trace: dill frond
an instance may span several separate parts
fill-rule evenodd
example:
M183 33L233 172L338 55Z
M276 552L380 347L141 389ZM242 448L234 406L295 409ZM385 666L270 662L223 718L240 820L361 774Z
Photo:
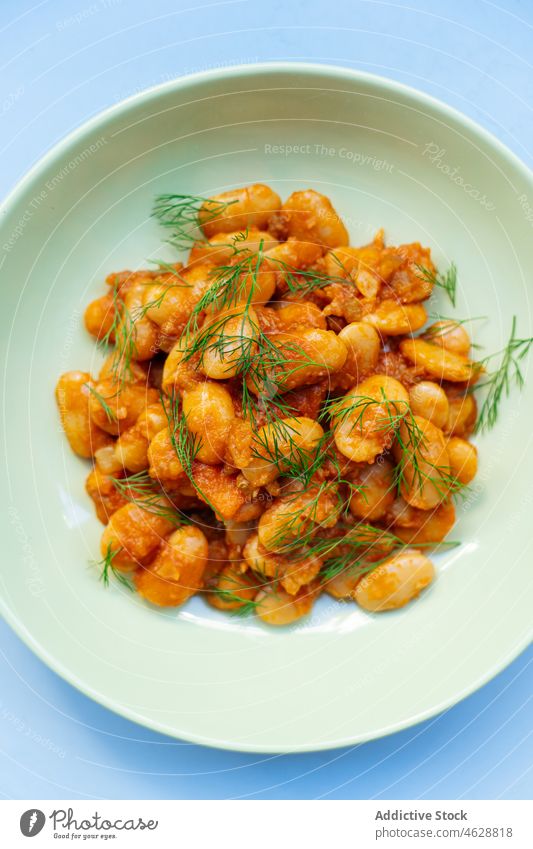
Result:
M209 211L204 223L211 221L221 215L228 207L237 202L237 199L225 202L199 196L179 194L165 194L157 196L152 211L152 216L158 220L160 224L171 231L171 235L168 241L178 250L187 250L193 242L204 238L199 225L199 213L202 207L209 206Z
M459 541L450 541L410 544L405 542L390 531L383 530L370 525L360 525L338 540L337 546L343 548L348 546L348 550L337 556L324 556L324 565L321 570L320 577L323 584L345 573L353 577L362 577L371 572L395 555L402 551L412 547L416 549L425 548L437 549L442 548L450 549L461 545ZM381 557L376 558L371 552L379 549L386 549ZM360 533L361 537L356 536Z
M255 613L258 603L254 600L245 599L236 594L235 594L228 590L221 589L216 591L224 601L231 602L235 602L239 603L239 607L229 611L230 615L243 618Z
M150 309L158 309L163 303L169 291L176 288L185 289L191 289L192 285L183 278L180 272L173 265L159 260L157 264L165 271L181 282L174 282L168 283L157 297L151 299L135 310L134 319L136 321L145 317L147 313ZM153 280L147 281L147 285L158 285L159 277Z
M119 287L116 282L113 291L113 320L110 327L102 339L97 342L99 347L107 348L111 344L115 345L111 369L114 381L122 387L131 373L131 363L135 350L136 331L135 326L135 319L130 313L124 301L120 295Z
M126 500L151 513L167 519L174 524L178 526L189 524L189 519L171 506L160 503L164 495L154 487L154 482L146 470L120 478L110 476L111 483Z
M119 570L113 565L113 561L121 549L112 550L111 543L109 543L104 556L100 561L90 561L93 565L100 569L100 579L105 587L110 586L110 577L113 576L117 582L129 590L133 592L135 588L127 576Z
M436 323L442 323L440 327L433 325L423 332L424 338L430 341L437 338L441 338L451 333L457 325L461 326L478 321L482 321L487 320L488 316L479 316L463 319L455 317L445 316L439 313L430 313L429 318Z
M533 337L525 338L517 338L516 333L517 317L513 316L510 335L506 346L500 351L485 358L481 363L488 364L492 358L501 355L501 362L496 371L489 373L487 378L481 383L473 387L474 391L481 389L489 389L482 404L476 425L476 431L487 431L493 428L497 420L501 402L505 397L509 397L512 387L516 386L520 391L524 385L524 376L522 372L522 362L528 354L533 343Z
M290 265L283 260L273 257L267 257L269 263L273 265L282 276L288 288L289 292L299 294L303 296L307 295L316 290L335 283L356 287L354 282L349 276L345 277L327 274L327 273L311 269L299 269ZM340 267L345 268L339 260L338 260Z
M324 405L323 413L341 422L353 417L352 428L362 429L364 415L374 406L379 405L386 412L372 423L372 429L377 432L381 430L390 431L391 436L400 450L400 458L394 469L394 484L400 493L403 486L421 490L424 484L432 483L442 498L465 493L467 488L451 473L450 469L438 466L430 461L423 453L428 441L409 405L400 400L388 399L382 391L382 397L378 399L365 396L355 396L347 405L344 398L330 400ZM409 479L405 474L409 470Z
M457 285L457 266L452 262L446 273L433 272L421 265L416 266L422 278L429 282L435 287L442 289L447 295L453 306L456 307Z
M87 383L85 385L89 391L96 399L104 411L109 422L116 422L117 420L116 414L113 411L107 402L106 398L105 398L93 387Z
M290 496L283 496L287 510L284 514L284 519L279 528L273 535L271 542L276 551L284 555L291 554L305 546L312 548L313 539L330 521L332 511L339 517L345 515L348 509L351 496L351 491L342 492L338 486L339 481L326 480L311 489L297 491ZM322 497L333 495L335 504L324 520L320 521L319 513ZM302 502L298 503L303 498Z
M185 473L191 484L203 501L216 513L215 507L199 486L194 477L193 465L202 446L201 438L189 431L185 414L180 408L179 397L173 392L169 397L160 392L160 398L167 420L171 443L178 459Z
M315 474L331 459L328 449L332 437L329 432L323 434L313 447L307 448L298 444L290 434L296 430L283 419L269 422L271 426L269 435L258 433L255 438L252 456L258 459L267 459L278 469L279 477L298 481L306 490L310 485Z

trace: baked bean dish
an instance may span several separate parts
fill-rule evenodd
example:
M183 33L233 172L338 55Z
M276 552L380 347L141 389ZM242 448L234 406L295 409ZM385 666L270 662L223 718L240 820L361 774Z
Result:
M328 198L312 190L295 191L284 203L269 186L256 184L207 198L168 194L157 198L153 212L176 249L189 252L186 262L159 263L152 269L109 274L106 293L88 305L84 325L107 355L98 376L74 370L60 376L56 392L63 428L73 452L93 463L85 486L103 525L100 568L105 585L112 576L156 606L179 606L198 592L215 608L237 614L254 613L269 625L286 625L308 614L322 592L375 613L403 607L433 582L436 570L428 555L446 543L455 520L455 503L475 477L479 459L470 435L495 423L499 403L513 381L521 382L520 362L533 340L516 338L516 320L498 369L491 371L488 357L474 362L467 322L440 315L431 301L448 297L455 307L457 275L453 263L445 274L434 268L429 249L416 242L390 247L380 230L369 245L350 247L347 229ZM484 400L478 411L474 392L482 385Z

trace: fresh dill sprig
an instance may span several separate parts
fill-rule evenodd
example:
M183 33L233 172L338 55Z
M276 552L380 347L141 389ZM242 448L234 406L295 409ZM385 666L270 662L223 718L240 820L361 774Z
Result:
M182 276L178 270L169 264L158 260L158 264L163 267L166 266L165 272L170 274L181 282L177 283L173 279L171 283L166 284L160 294L140 306L135 310L134 317L135 321L144 318L150 309L157 309L161 307L169 291L178 288L183 289L192 288L192 284L188 283ZM156 286L161 282L158 277L147 282L147 285Z
M429 318L437 323L441 323L441 326L431 325L428 329L423 331L424 338L429 339L440 338L453 332L456 326L463 326L472 322L487 320L488 316L477 316L463 319L456 317L445 316L439 313L430 313Z
M162 503L163 495L155 489L153 480L146 470L121 478L117 478L111 475L110 479L113 486L125 499L150 513L166 518L174 524L179 526L189 523L189 519L171 506Z
M389 531L364 523L360 523L348 529L346 533L332 539L319 539L311 544L309 551L312 555L320 557L323 561L320 576L323 581L327 581L346 571L357 573L364 561L368 559L372 551L386 549L388 558L393 548L404 544L401 540Z
M252 456L257 459L265 459L271 462L277 469L280 477L298 481L307 489L316 473L321 469L330 458L330 453L328 449L331 439L331 435L328 431L322 435L311 448L299 445L292 434L298 434L297 429L284 419L271 417L269 433L260 431L256 434L252 450Z
M374 570L399 552L408 548L454 548L462 543L455 541L446 541L426 543L407 543L391 532L380 529L370 525L360 525L338 540L337 545L342 548L349 547L338 556L325 557L323 566L320 573L321 583L326 583L345 573L353 577L362 577ZM372 548L385 548L383 555L378 558L372 557ZM360 541L356 535L362 532ZM370 541L375 535L375 542Z
M501 402L504 397L509 397L513 384L521 390L524 385L524 376L522 372L522 362L528 354L533 342L533 337L525 338L517 338L516 333L517 317L513 316L510 335L506 346L500 351L485 358L481 363L488 364L492 358L501 355L501 362L497 370L489 374L483 382L474 386L474 390L487 388L488 392L482 404L476 425L476 431L486 431L492 429L496 423Z
M328 399L323 406L320 416L321 420L327 417L334 419L337 425L353 417L352 429L362 428L364 415L375 406L386 406L386 415L384 415L373 424L373 428L377 430L392 428L395 424L393 418L397 408L406 408L406 402L387 399L384 393L382 399L377 399L371 396L356 395L347 402L345 396L338 398Z
M120 548L113 550L109 542L104 557L99 561L92 561L92 564L101 570L100 575L100 579L105 587L110 586L110 577L111 575L124 587L133 592L135 588L132 583L126 575L116 568L113 564L114 559L121 550Z
M316 290L335 283L356 287L354 281L349 277L344 277L336 275L332 275L324 272L312 269L298 269L279 258L267 256L268 262L281 274L288 289L292 294L296 293L305 296ZM344 268L340 260L339 265Z
M440 288L445 291L451 302L454 307L456 306L457 286L457 268L454 262L452 262L446 273L434 272L421 265L416 266L420 273L421 277L436 287Z
M394 480L399 492L404 488L422 491L425 484L432 484L441 499L465 493L467 485L462 483L452 472L449 466L440 466L435 463L424 453L428 445L427 437L417 421L410 407L399 414L395 414L392 418L395 431L396 443L400 450L400 458L394 469Z
M253 573L257 580L256 584L250 583L248 587L243 586L242 582L227 574L224 575L224 580L226 584L235 584L235 591L227 587L223 587L215 586L208 591L213 593L223 601L240 605L229 612L233 615L240 617L247 616L256 611L258 603L255 599L247 599L238 593L248 589L258 592L264 588L273 586L271 581L266 581Z
M254 296L261 282L260 274L282 273L289 289L302 294L337 280L347 283L343 278L336 278L314 271L304 271L293 268L281 260L270 257L264 252L262 240L256 251L236 247L230 261L213 269L209 285L193 308L180 339L184 353L184 360L195 358L200 366L208 353L214 353L222 360L228 360L228 373L240 375L242 387L242 405L244 417L251 420L259 414L266 414L273 399L280 410L285 409L288 417L292 414L280 395L297 372L308 367L323 367L296 341L285 339L280 344L261 328L252 311ZM228 323L234 321L237 312L232 314L231 307L238 305L241 318L241 329L247 328L247 333L228 330ZM203 321L213 311L225 313L214 320Z
M97 340L97 347L106 348L115 343L115 337L120 320L121 311L124 306L124 302L120 295L120 286L117 279L115 278L112 297L113 305L112 307L113 311L111 324L103 337Z
M227 278L219 278L213 288L208 289L193 311L181 338L185 361L195 358L201 367L208 354L215 354L222 360L227 362L228 373L237 374L241 377L243 415L250 420L260 412L267 413L267 404L275 399L276 406L287 415L291 415L290 406L278 394L283 391L284 384L299 371L308 367L321 367L320 363L314 360L297 341L285 340L281 346L262 329L251 310L257 272L255 265L250 271L251 287L245 302L240 303L238 310L228 309L226 313L213 320L207 321L201 329L192 333L192 327L197 324L198 315L218 298L227 299L226 287ZM236 318L238 322L237 331L229 326L235 323Z
M199 320L205 313L214 309L221 311L244 301L248 310L252 303L254 294L259 286L261 274L277 273L283 276L290 292L305 295L317 288L321 288L335 282L350 283L346 279L313 270L305 270L294 268L281 259L270 256L264 250L264 243L262 239L256 251L252 251L247 248L238 248L234 241L234 254L228 263L213 268L211 275L212 281L193 309L184 333L188 335L198 331Z
M323 584L327 583L342 574L346 573L353 577L362 577L372 571L392 556L394 549L388 552L378 559L369 559L370 552L363 553L361 546L355 545L352 550L336 557L333 557L326 560L323 567L320 572L320 579Z
M98 402L104 411L109 422L117 422L117 417L116 415L107 402L106 398L93 387L88 383L84 384L88 390ZM116 397L116 392L115 395L111 397Z
M201 438L197 435L190 432L187 425L186 417L180 406L179 397L173 391L170 397L160 393L161 401L167 420L171 444L178 459L187 477L199 496L216 514L216 510L212 503L196 482L193 465L202 446Z
M252 318L246 305L242 310L233 310L208 322L190 339L183 356L185 361L198 357L198 365L202 366L208 354L216 354L222 361L226 360L228 372L246 373L249 369L251 361L255 361L258 353L258 338L261 332L259 326ZM229 325L236 321L240 322L236 332L231 332Z
M314 359L298 342L291 340L283 340L280 345L263 335L264 342L262 354L251 376L254 384L260 395L263 391L263 382L276 384L278 392L283 392L290 388L291 379L301 371L310 368L325 369L324 363Z
M342 492L338 481L327 480L310 489L297 491L290 496L284 496L285 506L289 509L284 514L284 519L272 537L271 542L274 549L281 554L285 555L312 544L313 539L325 526L330 524L332 512L338 517L345 514L348 509L351 496L351 491ZM321 522L319 515L323 497L330 497L336 502L333 508Z
M235 578L235 591L226 587L221 587L215 586L211 591L223 602L239 605L228 612L234 616L241 617L245 617L255 612L257 605L256 599L247 599L238 593L246 588L239 582ZM257 585L257 590L267 585L263 582ZM224 580L231 583L231 580L227 574ZM255 587L250 586L250 589L255 589Z
M159 259L157 260L147 260L152 264L157 265L161 272L170 274L182 280L181 270L183 270L183 263L172 263ZM184 281L181 286L185 287L192 288L192 284L188 284ZM152 285L152 281L148 281L148 285ZM179 268L176 267L177 264Z
M161 225L171 230L172 234L168 241L179 250L184 250L190 247L192 242L202 238L199 222L199 214L202 207L206 212L206 216L202 223L205 224L221 215L232 204L237 203L237 199L224 202L198 196L179 194L164 194L156 197L152 213Z
M114 381L122 387L131 373L131 363L136 347L136 338L135 319L130 313L120 293L120 287L116 281L113 290L113 320L107 332L97 344L105 348L111 344L115 344L115 349L112 360L111 371Z
M428 474L422 470L420 453L427 445L425 434L419 426L410 408L401 417L396 432L396 439L401 453L399 462L394 467L394 480L399 492L403 487L421 489L427 481ZM406 472L409 468L411 480L407 478ZM404 425L405 437L401 432L401 425Z
M230 614L237 617L246 617L254 613L255 613L258 603L254 600L246 599L238 595L238 593L234 593L230 590L223 588L216 588L212 591L222 600L229 603L238 603L239 606L229 611Z
M462 326L474 322L487 320L488 316L478 316L470 318L462 319L454 317L444 316L439 313L430 313L429 318L441 325L433 324L423 332L423 338L430 342L444 337L452 333L457 326ZM474 349L479 349L484 347L476 343L472 342L470 346Z
M210 275L211 281L208 287L193 307L188 321L182 335L188 349L189 336L198 332L200 321L204 314L214 310L220 312L244 301L245 308L249 310L254 295L259 285L259 276L264 261L263 243L261 242L257 251L251 252L246 249L240 249L236 251L236 258L227 264L214 267Z
M345 398L329 400L324 406L322 413L342 422L353 417L352 429L359 428L362 432L364 416L374 405L384 409L384 414L372 422L372 430L376 432L385 431L390 432L388 448L394 440L400 451L400 458L394 469L394 484L400 493L403 487L420 490L429 482L434 485L441 498L465 493L467 485L461 483L448 467L438 466L423 454L427 444L427 439L409 405L405 401L388 399L381 389L382 397L377 399L370 396L355 396L347 404Z

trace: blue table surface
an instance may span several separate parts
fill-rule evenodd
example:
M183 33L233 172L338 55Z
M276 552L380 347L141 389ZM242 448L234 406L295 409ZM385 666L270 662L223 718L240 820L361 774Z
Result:
M276 60L304 60L343 65L388 76L423 90L455 106L493 132L531 166L533 79L531 59L533 4L530 0L332 0L291 0L207 2L186 0L2 0L0 7L0 112L2 119L0 194L4 196L26 170L66 133L107 106L145 88L186 73L234 64ZM531 798L533 787L530 707L532 648L481 690L441 716L391 737L348 749L300 755L265 756L222 752L173 740L126 721L89 700L45 667L4 624L0 624L0 796L7 798L266 798Z

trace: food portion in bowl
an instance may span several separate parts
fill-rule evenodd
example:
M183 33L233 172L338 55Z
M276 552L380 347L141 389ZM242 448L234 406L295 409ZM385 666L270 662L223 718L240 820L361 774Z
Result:
M427 302L437 287L455 301L456 268L442 275L434 268L429 249L415 243L387 247L381 230L369 245L350 247L347 230L328 198L312 190L296 191L284 202L266 185L252 185L208 199L177 195L159 196L153 211L178 250L191 249L186 262L161 263L154 269L110 274L106 293L86 307L85 325L101 346L111 349L96 379L87 372L68 372L60 377L56 394L64 430L74 452L94 463L85 486L105 527L102 538L102 577L107 584L111 573L154 605L178 606L198 592L217 609L241 614L254 612L269 625L286 625L309 613L322 591L374 613L399 608L418 596L435 578L429 553L443 545L455 522L454 501L477 474L477 450L469 440L479 418L473 390L479 379L490 387L479 417L484 424L501 398L497 377L471 358L471 341L464 323L445 317L429 322Z

